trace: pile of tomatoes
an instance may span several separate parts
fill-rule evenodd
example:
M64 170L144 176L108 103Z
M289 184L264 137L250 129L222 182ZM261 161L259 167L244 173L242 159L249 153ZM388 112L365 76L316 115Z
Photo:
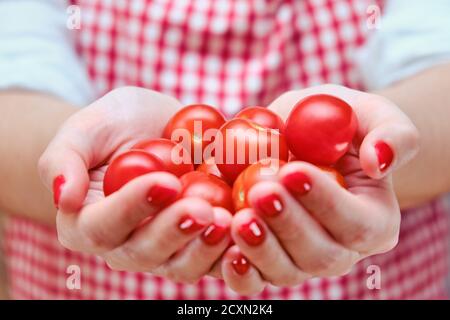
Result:
M249 206L246 195L252 186L261 181L274 179L278 169L289 161L298 160L312 163L331 175L345 188L344 178L332 167L349 149L357 130L357 118L350 105L337 97L321 94L306 97L294 106L285 123L276 113L264 107L249 107L240 112L232 119L228 120L216 109L207 105L189 105L178 111L168 122L161 138L141 141L127 151L114 158L105 173L103 189L106 196L110 195L134 178L154 171L166 171L180 178L182 189L179 197L199 197L209 201L211 205L225 208L232 213Z

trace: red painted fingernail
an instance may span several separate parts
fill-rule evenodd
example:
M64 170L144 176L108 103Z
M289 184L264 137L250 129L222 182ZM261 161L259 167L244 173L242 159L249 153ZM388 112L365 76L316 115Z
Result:
M256 246L260 244L264 241L265 237L265 232L263 228L257 220L253 219L246 224L241 225L239 229L239 233L240 235L248 245L252 246Z
M192 233L200 230L204 228L206 226L203 224L199 223L193 219L193 218L188 215L186 215L181 218L179 222L178 227L182 232L188 234L188 233Z
M267 216L271 217L276 216L282 212L284 207L282 201L280 197L274 194L272 194L261 198L256 201L255 206L256 204L256 209L258 210Z
M59 175L54 179L53 184L53 188L54 204L57 209L59 209L59 202L63 186L66 181L64 176L63 175Z
M175 190L171 188L165 187L167 186L154 185L149 191L147 195L147 199L152 205L157 206L163 206L168 204L174 200L176 199L178 192Z
M311 181L309 177L305 174L302 172L292 172L283 177L281 182L289 191L289 192L295 196L300 196L304 195L310 191L312 187Z
M218 226L213 224L207 227L207 228L202 235L202 238L205 243L212 246L217 244L222 241L228 232L228 228L226 227Z
M246 274L250 266L250 265L247 259L241 254L239 254L239 256L232 260L231 264L233 268L237 274L242 275Z
M394 153L389 145L382 141L380 141L375 145L375 149L378 160L379 166L380 171L384 171L390 166L392 162L394 157Z

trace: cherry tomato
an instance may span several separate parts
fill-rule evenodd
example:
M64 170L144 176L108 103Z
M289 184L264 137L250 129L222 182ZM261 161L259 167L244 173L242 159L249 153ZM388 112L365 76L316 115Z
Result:
M283 119L274 112L267 108L262 107L258 106L248 107L239 112L234 118L240 118L248 120L258 125L263 127L268 128L279 130L280 133L283 133L285 125Z
M146 152L138 150L131 150L121 154L114 159L108 167L104 177L103 188L105 196L107 196L115 192L131 180L145 174L157 171L165 171L165 167L160 159Z
M225 181L228 182L227 180L219 170L216 165L214 161L214 158L210 158L206 160L200 165L196 168L196 171L202 172L216 176Z
M213 206L222 207L228 210L232 213L233 211L233 206L231 194L231 187L224 181L213 175L198 171L194 171L186 174L181 177L180 180L182 184L182 190L179 197L196 197L201 198L209 202Z
M247 120L237 118L227 122L221 127L220 132L216 138L215 148L215 161L217 166L220 171L227 179L227 181L234 181L243 170L251 164L266 158L275 158L287 161L289 154L284 135L275 130L259 126Z
M346 188L346 183L344 177L335 169L331 167L319 166L318 166L321 170L328 174L334 179L344 188Z
M216 109L210 106L201 104L196 104L187 106L178 111L169 121L166 126L163 133L163 138L169 139L178 143L182 143L185 148L189 151L195 164L201 164L203 161L203 154L206 147L213 141L215 134L214 129L218 130L225 122L224 116ZM209 131L205 136L205 132L208 130ZM183 131L178 129L183 129ZM210 131L208 129L213 129Z
M348 150L355 135L357 128L357 118L351 107L344 101L336 97L323 94L309 96L298 102L291 112L286 122L285 130L286 140L290 150L297 159L319 165L329 166L335 164Z
M251 165L244 170L238 177L234 183L232 191L232 196L235 210L237 211L251 206L248 202L248 193L252 186L259 182L266 181L271 181L275 180L279 168L287 162L281 160L275 159L270 159L265 161L260 161Z
M170 140L161 138L157 139L144 140L136 144L132 149L142 150L151 154L159 158L163 163L167 171L179 177L186 173L194 170L190 155L183 147Z

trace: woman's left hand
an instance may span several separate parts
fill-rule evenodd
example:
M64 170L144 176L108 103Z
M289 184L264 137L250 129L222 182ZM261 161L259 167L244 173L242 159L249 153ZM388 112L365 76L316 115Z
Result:
M341 186L326 173L313 165L298 161L289 163L281 168L276 181L258 183L249 191L249 198L252 208L242 210L233 217L231 233L236 245L228 249L222 258L221 273L228 286L241 294L255 294L263 290L267 282L277 286L292 286L297 285L312 277L337 276L347 274L355 263L368 256L386 252L395 247L398 240L401 216L392 181L392 173L413 158L419 147L418 131L406 115L396 106L382 97L333 85L325 85L309 89L289 92L281 96L272 103L270 108L286 118L291 108L302 98L313 93L325 93L340 97L351 105L358 117L359 127L353 148L338 162L338 168L345 178L347 189Z

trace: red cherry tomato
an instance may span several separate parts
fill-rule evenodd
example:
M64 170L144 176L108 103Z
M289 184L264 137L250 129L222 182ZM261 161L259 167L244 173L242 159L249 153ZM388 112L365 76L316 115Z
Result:
M286 140L290 150L297 159L319 165L323 165L327 166L335 164L348 150L355 135L357 128L357 118L351 107L344 101L336 97L323 94L309 96L298 102L291 112L286 122L285 130Z
M144 140L136 144L132 149L142 150L151 154L159 158L163 163L167 171L179 177L186 173L194 170L190 155L183 147L170 140L161 138L157 139Z
M213 175L198 171L194 171L186 174L181 177L180 180L182 184L182 190L179 197L196 197L201 198L209 202L213 206L222 207L228 210L232 213L233 211L233 205L231 195L231 187L224 181Z
M335 169L331 167L319 166L318 166L321 170L328 174L334 179L336 180L336 182L344 188L346 188L346 183L344 177Z
M235 210L237 211L251 206L248 202L248 192L252 186L259 182L266 181L271 181L275 180L278 169L286 163L285 161L275 159L271 159L268 161L260 161L251 165L244 170L238 177L234 183L232 191L232 196Z
M163 133L163 138L169 139L178 143L182 143L185 148L189 151L195 164L201 164L203 161L203 153L206 147L212 142L215 135L214 133L209 137L204 133L209 129L219 129L225 122L224 116L216 109L208 105L196 104L187 106L178 111L169 121L166 126ZM180 131L179 129L182 129L186 131Z
M265 128L243 119L232 119L224 124L220 130L220 136L216 137L215 161L217 166L220 171L227 179L227 181L234 181L243 170L251 164L266 158L275 158L287 161L289 153L284 136L276 130Z
M108 167L104 177L103 188L105 196L107 196L115 192L127 183L135 178L148 173L158 171L165 171L165 168L160 159L146 152L138 150L130 150L116 157Z
M280 133L283 133L285 124L281 117L274 112L267 108L262 107L258 106L248 107L239 112L234 118L239 118L248 120L258 125L263 127L268 128L279 130Z
M214 158L210 158L208 159L196 168L196 171L202 172L216 176L225 181L228 182L227 180L219 170L216 165L214 161Z

